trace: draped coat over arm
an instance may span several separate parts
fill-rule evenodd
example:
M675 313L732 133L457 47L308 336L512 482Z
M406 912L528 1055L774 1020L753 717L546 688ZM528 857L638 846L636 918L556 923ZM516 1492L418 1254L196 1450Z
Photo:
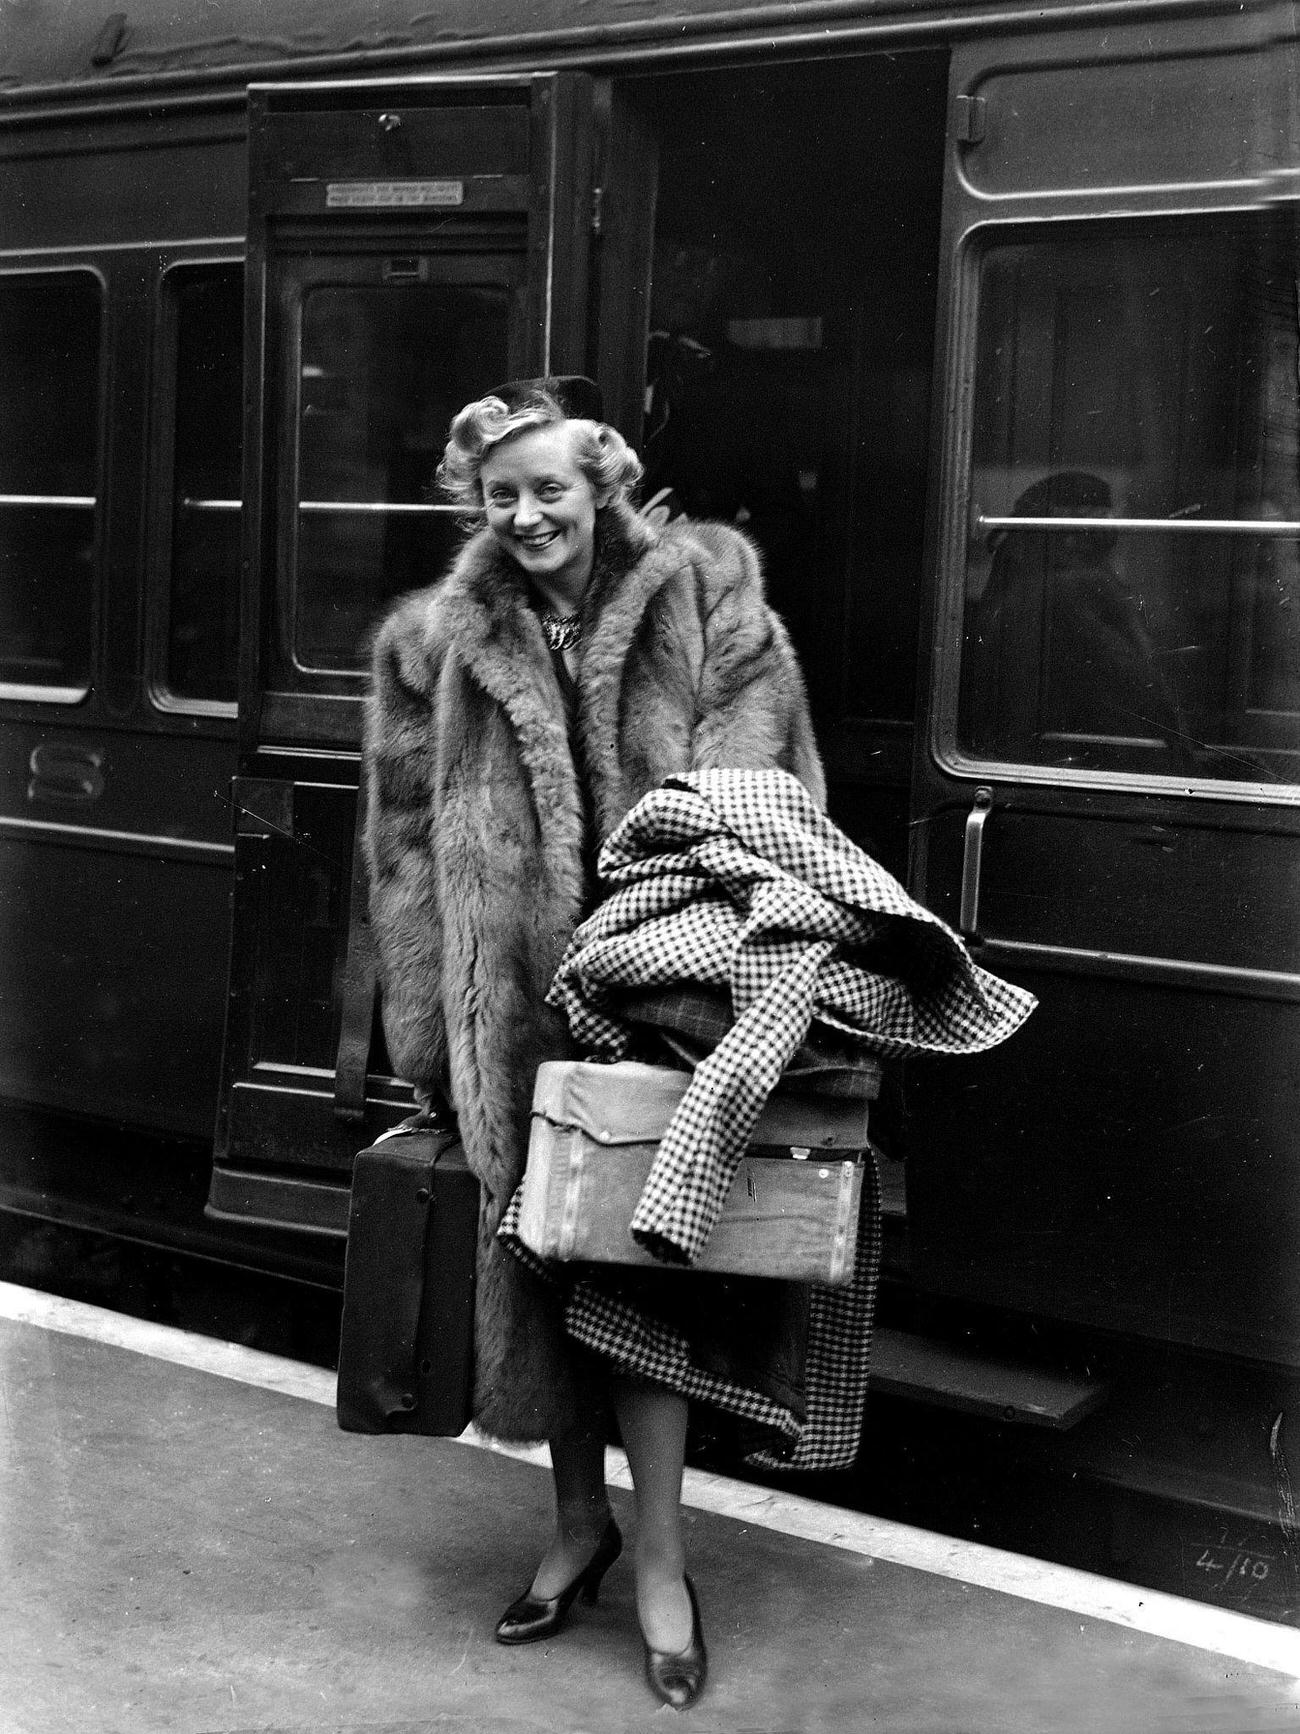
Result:
M562 1435L590 1408L581 1367L564 1337L557 1300L494 1237L525 1164L536 1065L571 1053L565 1025L543 997L585 906L584 813L604 840L639 798L672 772L712 768L788 769L824 804L824 784L800 672L782 624L765 604L758 553L740 533L722 525L677 521L659 530L617 502L597 512L595 568L584 601L577 730L586 804L571 750L565 706L523 572L487 531L470 539L445 579L400 601L378 632L364 744L370 771L366 838L386 1037L395 1071L421 1089L445 1093L457 1111L467 1158L483 1187L478 1254L475 1415L481 1429L504 1440Z

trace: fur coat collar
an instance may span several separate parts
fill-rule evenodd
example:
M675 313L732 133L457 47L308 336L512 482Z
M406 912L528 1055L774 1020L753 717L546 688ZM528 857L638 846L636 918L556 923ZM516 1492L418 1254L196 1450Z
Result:
M466 670L510 717L540 813L569 810L578 799L564 708L524 573L489 533L482 530L468 542L441 587L436 632L449 638ZM620 700L630 654L654 597L694 559L707 558L684 522L658 530L621 503L598 512L596 560L581 611L583 643L579 681L581 733L601 833L606 836L646 789L629 782L620 769ZM753 589L753 600L762 606L761 569L752 546L736 536L730 584Z

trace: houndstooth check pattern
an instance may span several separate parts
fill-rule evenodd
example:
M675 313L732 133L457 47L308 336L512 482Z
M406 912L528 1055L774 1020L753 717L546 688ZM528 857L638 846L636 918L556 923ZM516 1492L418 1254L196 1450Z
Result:
M692 1071L724 1038L732 1023L729 993L683 982L667 987L628 990L618 998L620 1013L635 1030L635 1057L652 1063L670 1063ZM819 1027L812 1031L793 1057L782 1078L782 1088L799 1094L859 1100L872 1100L879 1094L881 1065L864 1056L862 1047L839 1033ZM665 1062L664 1051L673 1057Z
M873 1152L866 1155L854 1275L850 1285L841 1289L813 1285L805 1367L807 1415L792 1453L785 1457L771 1450L755 1453L750 1459L757 1467L813 1471L852 1467L858 1451L868 1390L871 1340L882 1253L880 1178Z
M813 1472L851 1467L858 1453L868 1386L870 1342L882 1250L879 1177L873 1153L866 1153L854 1278L845 1289L813 1285L805 1368L806 1415L803 1419L763 1394L702 1367L693 1358L689 1341L671 1325L651 1315L602 1282L599 1266L557 1267L537 1257L517 1236L522 1192L517 1190L497 1231L510 1250L545 1280L567 1286L564 1317L567 1334L626 1376L650 1382L763 1427L774 1436L772 1445L749 1454L755 1467Z
M614 1061L625 1054L629 1030L616 1011L618 989L690 980L729 989L736 1022L712 1054L699 1065L661 1143L630 1228L638 1242L664 1262L693 1263L709 1238L762 1105L817 1017L879 1055L977 1052L1006 1039L1033 1010L1033 996L977 967L953 930L910 898L900 884L823 816L798 780L783 771L721 771L676 775L642 799L604 845L598 868L611 893L574 935L547 998L565 1011L575 1039L593 1056Z

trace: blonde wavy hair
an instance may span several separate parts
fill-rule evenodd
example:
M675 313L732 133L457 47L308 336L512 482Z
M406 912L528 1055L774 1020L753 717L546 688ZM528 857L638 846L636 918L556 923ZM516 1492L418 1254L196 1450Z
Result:
M598 508L629 501L644 472L638 457L615 428L600 421L569 417L552 393L540 387L512 409L498 396L490 395L466 405L453 419L437 477L440 490L460 511L467 530L480 529L486 522L481 483L482 467L489 453L506 441L527 432L566 422L574 429L575 462L594 490Z

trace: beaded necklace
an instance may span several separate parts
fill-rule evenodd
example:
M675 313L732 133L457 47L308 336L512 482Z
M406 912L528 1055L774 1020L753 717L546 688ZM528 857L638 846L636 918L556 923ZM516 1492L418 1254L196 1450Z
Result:
M542 610L538 616L548 645L552 651L563 652L577 647L581 643L582 631L580 614L563 615L553 610Z

